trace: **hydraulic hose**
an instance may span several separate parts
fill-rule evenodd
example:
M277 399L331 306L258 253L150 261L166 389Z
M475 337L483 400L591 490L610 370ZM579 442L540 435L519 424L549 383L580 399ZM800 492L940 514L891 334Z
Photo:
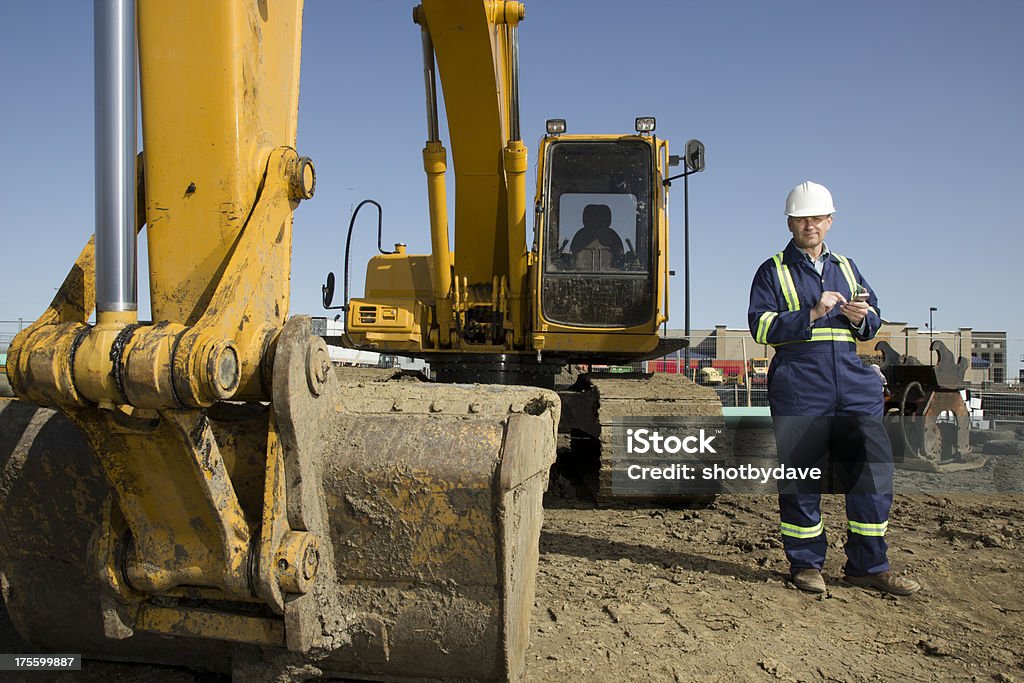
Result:
M350 271L351 243L357 216L364 205L371 204L378 209L377 242L377 247L380 254L390 254L395 252L384 251L382 247L382 207L377 201L370 199L365 199L358 204L353 212L348 226L345 250L343 287L343 329L343 339L349 348L359 349L359 347L353 344L349 336L348 327Z

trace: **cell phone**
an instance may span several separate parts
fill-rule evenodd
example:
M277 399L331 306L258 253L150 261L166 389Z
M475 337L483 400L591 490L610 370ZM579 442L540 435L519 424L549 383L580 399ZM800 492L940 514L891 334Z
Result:
M854 295L851 299L851 301L864 302L868 301L869 295L868 291L861 291Z

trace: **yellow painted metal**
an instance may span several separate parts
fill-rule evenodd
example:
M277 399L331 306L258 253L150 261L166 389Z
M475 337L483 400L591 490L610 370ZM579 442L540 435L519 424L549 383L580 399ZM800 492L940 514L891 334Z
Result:
M141 334L132 337L130 349L126 349L129 362L125 364L123 388L128 403L134 407L157 409L167 406L168 397L174 397L173 379L169 371L172 366L174 352L178 341L186 329L183 325L172 323L164 323L158 334L151 333L147 334L151 330L143 330Z
M542 272L537 254L527 249L526 220L527 203L525 180L527 153L521 141L509 139L512 70L508 27L518 24L525 14L522 3L487 0L425 0L413 15L423 30L429 31L442 81L455 171L455 232L454 277L449 288L444 280L449 264L436 256L447 253L447 226L443 188L444 148L431 142L424 151L434 258L412 255L374 257L368 266L364 298L352 300L348 318L350 335L355 344L386 351L458 355L466 353L528 355L541 351L564 355L603 353L641 356L657 348L659 325L667 320L669 268L668 191L659 180L668 176L668 142L651 135L563 135L541 139L536 194L542 196L547 180L546 150L555 140L604 141L639 141L651 147L651 205L653 262L652 315L646 323L628 327L595 329L561 324L543 318L540 303ZM464 335L473 308L493 309L503 328L486 340L468 343ZM545 236L541 230L536 243L543 254ZM385 310L397 311L388 318L372 313Z
M129 325L137 324L137 311L132 311L106 311L97 313L97 323L82 340L74 351L73 380L75 386L85 398L109 409L116 403L126 402L117 381L117 375L114 369L115 361L110 352Z
M230 397L267 398L261 370L264 356L288 309L287 290L274 284L288 278L292 211L296 205L294 184L302 185L307 167L290 146L276 149L268 160L259 201L252 210L244 232L219 269L219 281L212 283L205 314L189 328L170 320L137 328L124 316L104 316L92 330L85 330L76 323L37 323L14 340L16 386L29 385L21 395L47 405L79 402L78 392L91 402L107 405L130 402L128 395L137 396L136 408L201 408ZM92 278L92 249L75 269ZM44 320L56 319L56 310L53 306Z
M261 471L260 450L278 452L285 460L304 453L301 477L310 487L303 529L321 538L321 567L307 595L286 594L283 620L252 599L223 602L223 591L183 585L152 598L124 583L120 548L129 548L117 505L104 504L112 490L80 433L62 415L18 401L0 400L0 427L18 429L0 502L0 570L4 572L6 602L20 631L55 648L101 657L195 665L197 656L222 663L248 661L255 666L245 680L285 671L277 665L316 667L332 680L521 680L527 646L541 523L541 501L554 455L559 412L555 393L523 388L438 387L417 382L345 382L343 373L330 373L319 399L298 390L273 406L220 404L208 411L224 461L246 516L258 515L265 488L287 487L291 507L296 476ZM296 629L288 611L305 601L313 615L309 646L292 644ZM274 367L275 385L305 386L303 348L291 364ZM295 523L279 547L309 570L311 556ZM279 418L280 442L260 444L259 421L269 409ZM236 643L262 645L266 648L239 647Z
M524 292L527 281L526 234L526 188L527 150L521 141L512 141L505 147L503 157L508 189L507 205L508 223L508 252L509 256L508 277L510 304L510 324L513 337L512 347L522 348L526 324L526 316Z
M490 283L493 275L505 273L508 266L508 227L506 205L506 184L501 153L508 140L509 93L505 65L508 59L508 48L503 24L509 16L518 19L520 3L473 0L424 0L422 7L434 47L443 90L455 173L455 277L466 277L471 284Z
M423 154L427 176L433 258L416 256L376 257L369 264L364 298L352 300L348 318L350 335L355 343L383 349L413 351L426 348L458 353L470 346L477 352L527 352L525 339L528 322L525 172L528 153L520 140L510 140L510 114L516 94L510 91L510 58L509 29L524 17L523 3L500 0L427 0L414 11L414 19L429 33L441 76L455 166L455 259L449 253L445 186L446 152L439 142L428 142ZM476 306L490 311L484 318L500 321L485 333L486 340L469 343L461 333L466 328L468 311ZM399 329L392 321L357 314L371 309L398 309ZM448 273L454 266L454 281Z
M304 531L293 531L289 525L286 507L287 487L283 448L275 416L271 411L266 449L266 462L263 489L263 507L256 561L258 570L254 574L254 591L278 614L285 614L285 593L306 593L311 587L319 566L319 549L317 540L314 535Z
M95 237L90 237L46 310L29 326L18 333L8 349L8 377L16 395L44 406L73 405L81 403L81 397L74 385L71 375L71 356L77 336L85 332L87 322L95 307ZM139 231L145 223L145 186L140 153L137 163L137 176L138 190L136 223Z
M508 272L522 272L520 302L517 307L516 278L508 278L507 304L511 313L508 323L524 341L503 346L454 344L449 348L432 348L424 333L429 324L426 310L434 302L428 276L432 265L429 257L410 255L375 256L368 267L365 298L353 300L349 319L351 336L356 342L380 349L410 352L425 348L434 353L515 353L556 352L569 356L573 354L605 353L643 355L657 348L659 325L667 319L669 270L668 190L659 181L668 175L668 142L652 136L622 135L562 135L542 139L538 157L543 162L538 166L537 195L542 195L545 185L547 147L556 140L591 141L595 142L640 141L651 147L656 166L652 171L652 209L655 280L652 294L653 312L651 319L644 324L628 327L595 329L561 324L543 318L540 303L541 281L544 276L537 264L527 265L535 255L525 251L525 222L522 226L523 236L513 238L513 230L507 233L510 247L517 242L524 245L517 267L510 258ZM503 147L509 191L506 196L509 216L525 215L525 192L513 191L512 179L522 180L516 171L525 167L525 154L510 153L514 146ZM451 305L456 312L464 313L474 302L475 293L470 279L455 277ZM361 307L396 310L389 322L380 316L358 317ZM501 303L500 287L490 285L485 291L498 310L506 310ZM537 236L538 249L543 253L546 235L542 229ZM406 321L399 333L394 324L395 319Z
M602 330L601 332L585 329L575 330L552 324L547 332L534 335L534 343L541 343L544 350L552 352L559 351L570 355L575 352L586 353L645 354L655 349L658 341L657 334L649 332L635 333Z
M141 407L204 407L229 396L267 398L260 374L261 358L288 315L291 212L301 197L312 195L313 168L295 155L302 1L274 2L273 13L265 3L211 3L195 0L174 3L141 0L138 13L145 186L140 223L147 218L153 319L160 324L134 331L123 350L144 349L133 359L127 354L122 382L136 387L113 386L109 343L118 338L122 321L101 321L72 363L88 399L101 404L128 402L130 393ZM68 371L72 364L66 358L51 364L53 379L41 377L41 367L53 349L78 347L79 328L67 327L58 340L54 329L32 342L33 327L15 345L15 375L26 376L22 395L47 405L80 401ZM69 307L61 294L33 328L67 321L84 322L93 308L92 247L68 277L77 300Z
M428 185L428 195L433 263L431 270L433 286L433 299L436 312L437 324L440 346L447 347L451 342L452 311L449 296L452 278L451 270L452 264L448 232L448 215L445 176L447 165L447 154L443 146L438 141L428 141L423 151L424 169L427 175Z
M261 362L274 334L283 325L288 309L288 283L290 266L291 214L298 202L291 195L291 174L301 171L298 155L289 146L274 150L267 163L262 192L257 205L253 208L242 237L221 266L221 274L201 319L182 335L174 358L175 391L180 398L194 398L193 405L228 397L216 395L221 388L215 385L219 354L226 353L225 341L236 346L239 369L238 391L230 394L237 398L261 398L267 395L261 376Z
M397 253L374 256L368 264L365 297L351 300L347 313L349 334L358 343L412 351L423 347L423 330L428 327L427 314L422 302L432 302L432 273L434 269L432 256Z
M430 218L432 250L437 265L433 270L433 290L434 298L439 301L447 297L451 286L450 251L448 236L448 221L445 176L447 165L446 149L438 142L428 142L423 151L424 168L428 179L428 202Z
M313 342L308 317L287 318L292 211L316 188L312 165L294 151L301 2L221 2L141 0L138 22L144 129L145 216L148 220L154 324L102 315L94 327L86 324L93 306L93 250L88 246L49 311L17 341L12 356L19 396L58 407L68 420L35 414L33 424L64 437L49 444L20 438L17 462L47 469L60 462L70 495L34 496L42 479L29 471L10 484L20 498L3 497L5 527L22 530L50 518L75 521L52 530L81 545L71 561L58 560L48 540L17 554L3 533L2 573L27 596L52 595L42 563L84 567L87 582L61 581L60 591L100 604L80 621L65 623L51 609L20 612L29 622L41 614L40 631L80 643L82 625L119 641L102 642L97 650L138 658L176 649L161 639L132 638L133 631L268 646L258 656L289 664L331 657L340 671L380 676L520 679L528 637L543 489L553 459L558 413L555 394L523 389L484 392L463 388L456 415L433 388L345 391L327 362L326 348ZM491 266L519 268L526 256L507 259L509 239L491 237L500 246L485 258L487 277L445 286L450 251L442 244L432 279L433 258L398 253L375 262L380 281L399 303L370 302L385 342L422 344L424 329L444 319L423 304L442 292L461 315L480 303L507 316L515 285ZM507 218L504 174L525 172L525 151L513 143L506 164L500 152L506 124L501 114L491 122L498 140L476 213ZM505 34L486 32L522 17L521 4L489 0L474 8L463 1L448 19L448 30L468 10L503 55ZM498 69L491 95L502 113L508 107L505 70ZM383 395L387 418L346 412ZM403 432L389 417L408 403L419 413ZM31 405L0 401L0 414L17 421ZM363 535L330 533L337 524L351 524ZM252 655L254 648L224 647L232 658ZM379 500L381 516L362 517ZM279 651L307 652L306 661Z
M301 42L302 0L284 0L276 2L210 2L206 0L140 0L138 14L142 117L145 162L151 294L154 320L193 324L206 313L215 285L256 201L259 187L272 151L281 146L295 147ZM289 296L288 261L285 257L260 285L261 290L276 290L276 299L284 304L277 312L277 323L283 323ZM284 250L290 249L290 213L282 237Z
M668 188L661 184L660 179L668 175L668 141L651 136L629 135L560 135L542 137L538 154L539 159L546 160L548 146L558 141L599 142L640 141L652 147L652 157L657 165L652 171L652 219L654 223L652 246L655 250L656 281L653 296L653 309L656 313L648 323L630 327L594 329L561 324L544 318L540 304L541 281L544 275L540 267L534 275L532 310L533 344L548 351L595 353L599 352L644 354L656 348L658 341L658 326L667 319L667 304L669 275L668 246L669 233L668 214ZM537 196L542 196L547 180L545 173L547 166L541 162L537 179ZM545 231L540 229L537 236L539 253L544 253L546 236Z
M258 443L235 449L238 438L227 423L213 423L201 409L228 398L270 398L266 367L273 359L274 342L288 315L292 211L315 191L313 164L295 152L302 1L247 3L140 0L138 16L144 146L138 224L147 223L154 324L139 326L133 314L102 313L93 327L86 323L95 305L93 240L86 246L48 310L14 341L8 358L16 395L40 404L60 407L85 435L115 493L118 515L108 515L97 551L111 590L124 597L126 590L174 596L186 588L233 600L252 600L250 542L261 520L262 490L269 427L266 410L245 422ZM309 586L305 570L316 540L284 527L261 570L290 590ZM279 569L284 560L300 568L299 573ZM113 547L122 547L120 560L112 557Z
M83 400L72 379L71 362L75 339L89 329L85 323L70 321L66 322L56 321L48 324L38 323L25 329L16 336L8 350L7 373L15 395L43 406L53 407L73 405ZM93 258L93 251L90 243L88 257Z
M238 599L250 595L245 569L250 531L208 419L192 411L163 411L156 420L127 408L101 411L73 410L69 415L86 436L118 498L119 506L132 533L131 549L127 551L125 567L128 583L135 589L148 592L163 592L180 585L219 587Z
M33 324L20 331L11 344L7 354L8 376L15 394L40 405L49 406L78 403L80 397L71 378L71 351L74 340L86 327L86 323L95 307L95 239L90 237L49 306ZM43 349L43 353L33 354L24 350L34 348Z
M146 605L140 611L135 625L138 630L161 634L188 637L207 638L275 647L283 647L285 642L284 624L281 620L263 617L229 614L208 609L169 607Z

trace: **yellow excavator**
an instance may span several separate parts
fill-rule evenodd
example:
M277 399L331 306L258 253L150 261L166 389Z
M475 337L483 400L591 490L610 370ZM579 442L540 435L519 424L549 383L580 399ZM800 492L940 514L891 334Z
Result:
M549 120L538 151L537 184L533 209L534 245L527 247L528 202L526 192L527 153L519 134L518 25L525 15L522 3L424 0L413 15L422 33L429 135L423 152L430 218L431 254L408 254L403 243L369 261L363 297L348 299L349 254L346 248L344 305L332 307L336 278L330 273L322 290L325 308L345 308L345 333L337 342L356 348L426 359L437 382L536 386L553 389L564 368L576 365L620 365L663 356L683 347L687 340L662 338L658 329L668 318L669 249L668 190L672 180L704 169L704 147L696 139L686 143L685 172L672 177L669 168L682 160L669 154L667 140L656 138L654 117L637 117L634 133L623 135L567 135L565 119ZM561 433L578 437L588 450L598 443L602 454L596 494L602 498L637 497L613 491L615 435L630 418L722 415L716 392L677 378L588 375L562 391ZM446 189L447 153L439 137L436 73L441 78L454 164L454 250L450 248ZM358 209L349 224L349 245Z
M201 0L95 0L97 227L46 311L12 341L5 369L17 399L0 399L0 567L6 609L22 638L39 650L216 669L246 681L339 677L378 680L518 680L523 674L538 552L542 496L554 454L560 406L556 393L541 388L448 386L346 375L331 365L324 341L312 334L310 317L288 315L293 212L316 191L314 163L295 150L302 16L302 0L211 2ZM511 243L524 235L519 206L506 247L491 246L494 254L510 255L511 275L493 289L492 312L509 316L495 326L479 311L478 275L458 270L459 288L437 273L436 289L451 307L434 307L437 349L452 346L452 338L493 348L538 348L542 338L525 340L527 255ZM416 14L431 31L463 31L465 41L495 46L522 15L521 4L499 0L427 2ZM148 245L152 321L138 319L136 243L144 226ZM525 156L514 146L477 178L482 188L499 182L502 168L525 172ZM136 68L139 76L143 150L136 150ZM482 119L459 124L491 137L499 124ZM439 54L464 39L433 32ZM638 244L650 269L664 260L648 244ZM430 172L444 165L438 146L428 144ZM637 156L661 154L659 146L637 140ZM557 329L538 330L549 349L558 347ZM473 219L495 221L494 202ZM490 71L491 61L463 68ZM522 203L518 188L506 196Z

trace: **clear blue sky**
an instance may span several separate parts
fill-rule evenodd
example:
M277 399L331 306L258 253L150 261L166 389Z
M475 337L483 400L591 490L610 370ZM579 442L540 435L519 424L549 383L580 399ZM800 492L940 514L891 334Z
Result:
M759 262L785 245L788 235L782 210L787 190L807 178L831 187L839 210L828 242L833 249L854 257L880 297L884 317L925 327L929 306L937 306L936 327L1004 330L1024 338L1019 286L1024 246L1019 204L1024 180L1024 90L1022 83L1024 4L1016 0L966 0L727 2L528 0L520 32L523 137L533 156L546 118L565 117L571 132L629 132L637 115L658 116L658 135L672 140L676 152L690 136L707 144L708 170L690 181L692 326L744 326L749 280ZM419 30L411 21L412 2L306 0L298 149L317 163L317 196L296 212L292 311L320 315L320 285L327 270L341 271L344 234L352 206L367 196L383 203L385 242L404 241L413 252L430 250L420 153L425 133ZM7 163L0 169L4 266L0 319L33 318L43 309L93 228L92 2L4 2L0 27L1 140ZM682 185L673 191L672 266L677 270L669 326L682 328ZM363 266L375 247L375 222L369 212L360 220L352 279L356 294L362 289ZM143 283L139 290L146 315L149 300Z

